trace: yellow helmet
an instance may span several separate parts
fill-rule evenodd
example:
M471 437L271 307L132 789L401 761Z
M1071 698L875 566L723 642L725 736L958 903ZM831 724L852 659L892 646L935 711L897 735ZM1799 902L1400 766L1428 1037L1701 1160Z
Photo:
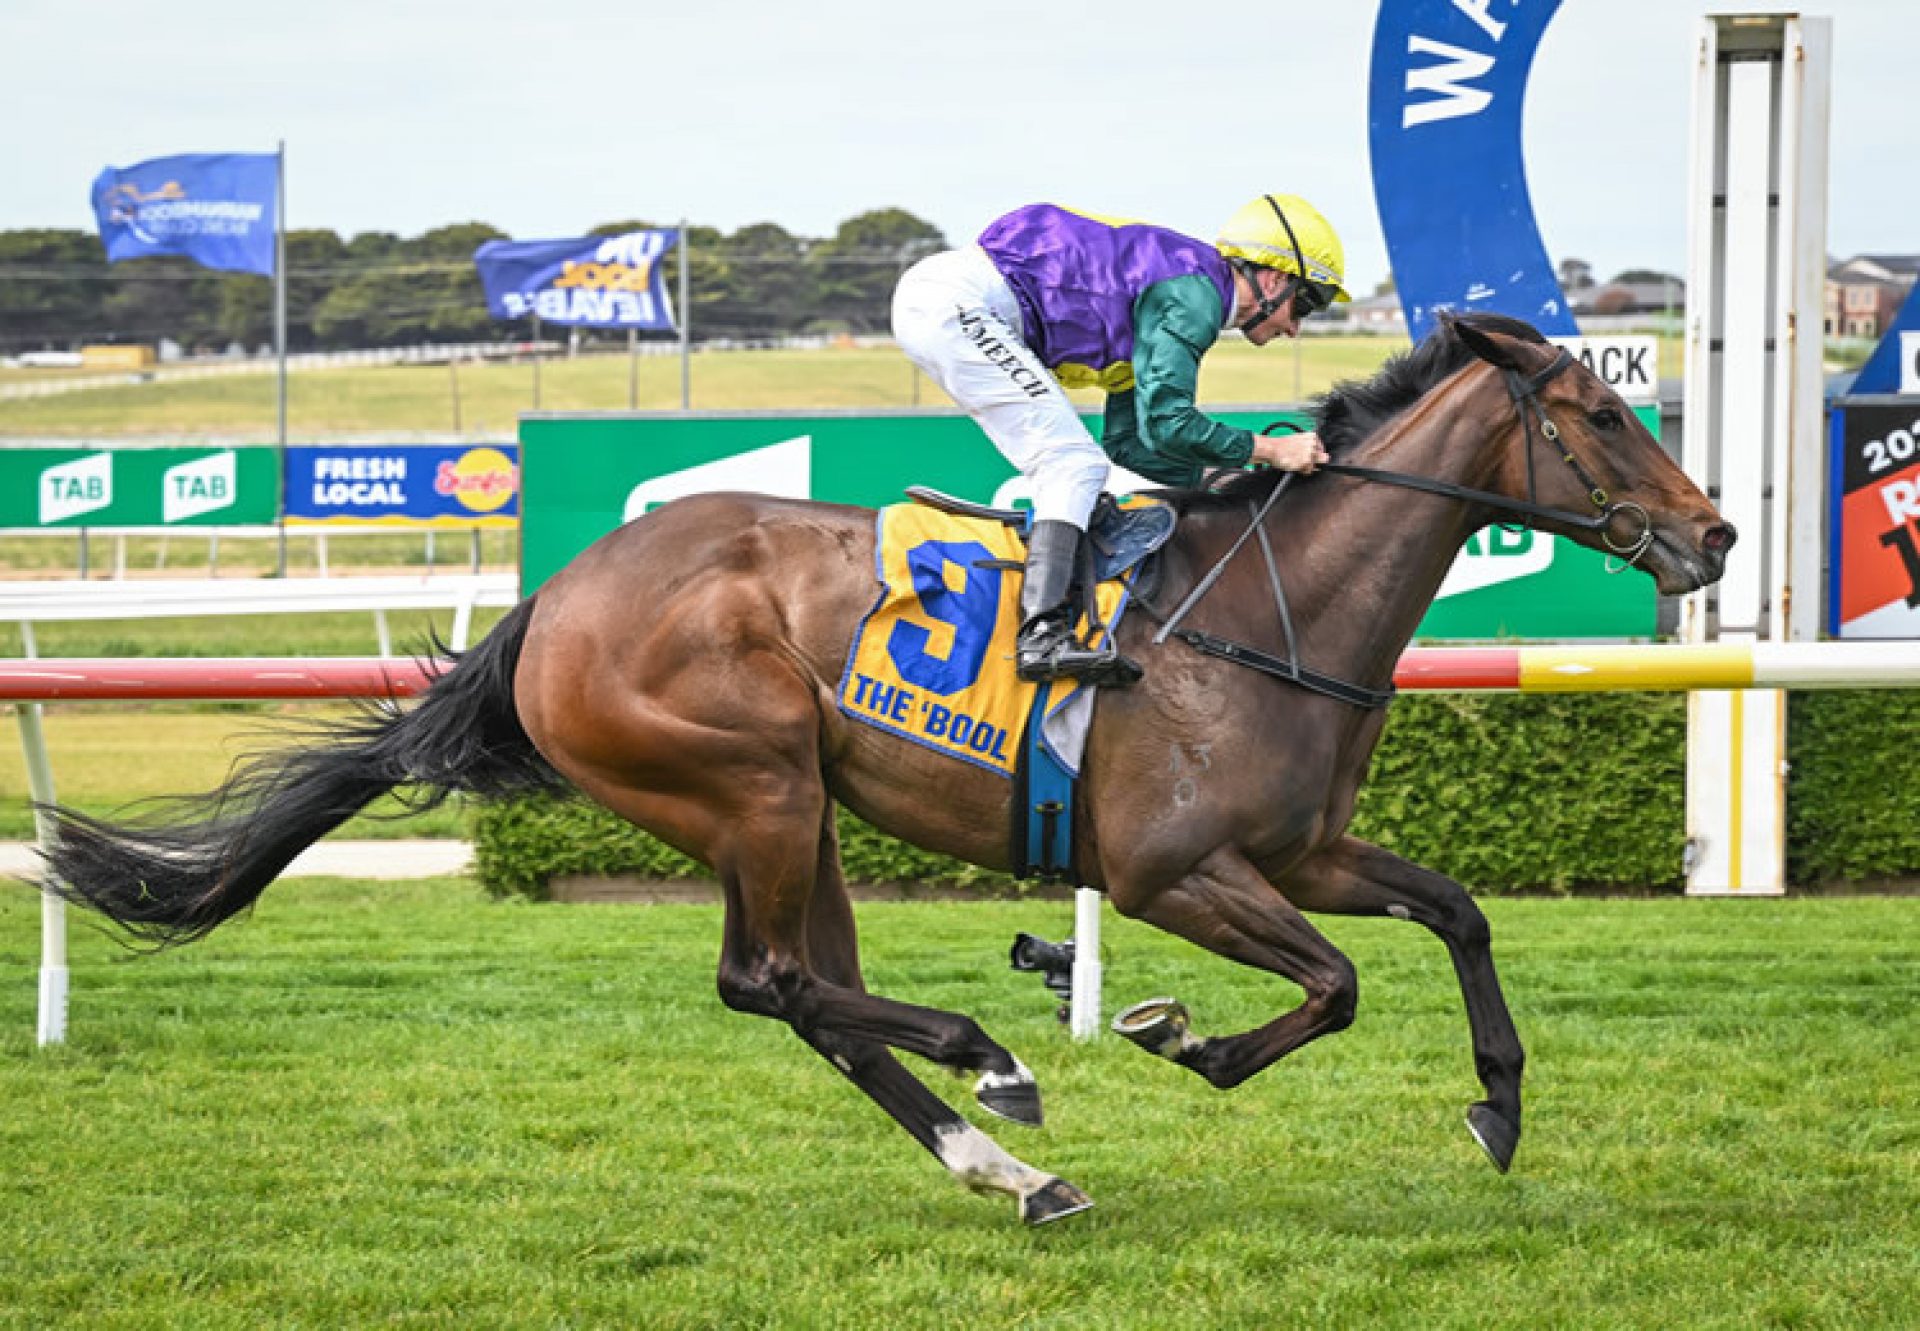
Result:
M1352 299L1344 287L1344 250L1339 237L1325 217L1309 202L1295 195L1269 194L1253 199L1234 212L1221 227L1215 245L1223 255L1298 275L1332 290L1334 300L1343 302Z

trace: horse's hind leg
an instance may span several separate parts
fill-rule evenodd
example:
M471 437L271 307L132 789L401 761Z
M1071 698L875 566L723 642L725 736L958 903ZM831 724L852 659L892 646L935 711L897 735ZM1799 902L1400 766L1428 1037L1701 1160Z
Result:
M1023 1220L1032 1225L1048 1222L1089 1208L1093 1202L1073 1184L1034 1169L1010 1155L930 1091L877 1041L820 1029L795 1026L796 1032L941 1161L956 1178L973 1189L1009 1193L1017 1199ZM853 917L843 880L829 811L807 923L807 943L810 960L821 978L850 990L862 990Z
M958 1067L1031 1080L1020 1063L965 1017L897 1003L865 992L859 974L852 913L839 867L829 802L818 779L776 780L763 768L724 782L726 791L754 791L750 805L695 804L683 798L596 780L584 782L593 797L642 827L675 827L679 842L717 868L727 903L717 987L728 1007L784 1021L970 1187L1014 1195L1028 1224L1038 1224L1083 1210L1092 1204L1078 1189L1011 1156L922 1085L885 1047L889 1043Z
M1290 873L1284 886L1289 896L1303 909L1332 914L1386 916L1419 922L1440 937L1448 947L1462 990L1470 1024L1476 1071L1489 1097L1468 1110L1468 1127L1499 1170L1508 1169L1520 1136L1523 1051L1500 988L1491 953L1489 924L1477 905L1459 883L1355 838L1343 838Z
M1200 1039L1187 1032L1185 1009L1167 999L1134 1006L1115 1019L1115 1029L1144 1048L1196 1071L1219 1089L1235 1086L1307 1042L1350 1025L1357 1001L1357 982L1351 962L1292 907L1238 850L1224 846L1171 886L1146 887L1117 882L1108 887L1115 908L1240 963L1282 975L1305 989L1305 1002L1272 1022L1241 1035Z
M817 823L807 834L823 861L831 854L831 884L822 880L821 865L811 865L804 885L790 881L793 843L770 835L751 844L738 844L719 861L727 899L727 920L719 980L721 999L733 1008L785 1020L805 1037L816 1031L878 1043L919 1055L951 1069L981 1073L975 1092L983 1105L1002 1116L1033 1126L1041 1125L1041 1101L1029 1070L970 1017L888 999L831 976L811 955L832 945L821 936L834 897L845 900L830 828L822 834ZM819 818L824 824L831 806L821 793ZM849 940L853 929L850 913L843 928Z

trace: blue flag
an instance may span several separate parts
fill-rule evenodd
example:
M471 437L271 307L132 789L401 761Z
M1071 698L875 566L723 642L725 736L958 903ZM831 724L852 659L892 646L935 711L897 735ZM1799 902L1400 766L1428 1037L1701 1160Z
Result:
M488 241L474 255L491 315L502 320L533 316L551 324L643 330L671 330L675 327L659 259L680 239L676 230L648 230L614 236L526 242Z
M94 180L91 198L109 262L155 255L182 255L208 268L271 275L275 274L276 207L279 156L268 154L190 154L149 160L126 168L107 168Z
M1491 311L1525 319L1550 336L1578 334L1534 221L1522 153L1522 105L1534 53L1561 0L1491 6L1483 0L1382 0L1374 31L1370 93L1370 144L1376 201L1410 335L1417 342L1432 329L1438 311Z

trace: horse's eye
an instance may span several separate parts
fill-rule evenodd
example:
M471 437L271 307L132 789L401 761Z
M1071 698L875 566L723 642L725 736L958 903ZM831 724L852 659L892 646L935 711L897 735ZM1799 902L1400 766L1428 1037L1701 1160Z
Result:
M1623 424L1623 418L1615 408L1605 407L1591 413L1589 419L1592 425L1600 431L1610 432L1619 430Z

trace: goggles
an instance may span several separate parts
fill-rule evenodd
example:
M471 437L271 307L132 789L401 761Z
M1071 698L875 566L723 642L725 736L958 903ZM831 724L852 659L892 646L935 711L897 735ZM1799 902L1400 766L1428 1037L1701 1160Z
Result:
M1293 310L1296 320L1302 320L1329 307L1334 301L1334 292L1332 288L1303 277L1296 277L1292 297Z

